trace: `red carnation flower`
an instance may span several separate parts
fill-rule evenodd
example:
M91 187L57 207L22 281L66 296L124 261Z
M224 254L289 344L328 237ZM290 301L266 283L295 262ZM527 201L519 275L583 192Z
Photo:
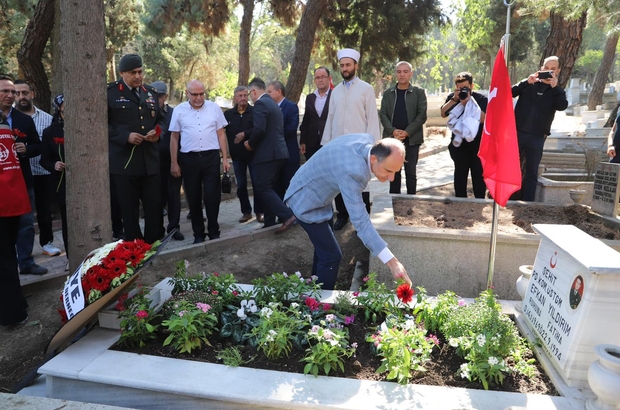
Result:
M144 258L144 251L138 248L136 248L128 252L127 262L131 264L131 266L135 268Z
M19 138L23 138L26 137L26 134L23 132L16 128L13 130L14 135Z
M155 134L158 138L161 135L162 131L161 127L159 126L161 125L156 125L155 128Z
M110 273L112 277L112 279L116 278L126 273L127 271L127 264L123 261L118 259L108 265L107 269Z
M397 297L404 303L408 303L412 301L414 293L414 291L408 283L404 283L400 285L399 285L396 290Z
M64 145L64 138L58 137L54 137L53 140L55 144L60 145Z

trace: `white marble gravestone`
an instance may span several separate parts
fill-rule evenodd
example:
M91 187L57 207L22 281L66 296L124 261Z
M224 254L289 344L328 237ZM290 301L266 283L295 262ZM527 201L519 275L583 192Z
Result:
M620 253L575 227L571 225L555 225L539 224L532 227L542 236L532 274L522 305L527 324L538 337L546 354L568 385L574 387L587 387L587 373L589 365L595 360L594 346L601 343L620 344Z
M602 215L609 216L615 218L617 215L617 208L619 199L620 191L618 184L620 180L620 164L612 163L599 163L596 169L593 190L592 211Z

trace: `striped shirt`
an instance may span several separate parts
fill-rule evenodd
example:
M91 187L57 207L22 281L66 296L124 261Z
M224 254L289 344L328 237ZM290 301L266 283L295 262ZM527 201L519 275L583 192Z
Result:
M42 134L44 129L50 126L53 117L49 114L39 109L35 105L35 113L31 117L35 124L36 129L40 139L42 139ZM41 166L40 163L41 155L29 159L30 163L32 174L36 176L39 175L49 175L50 173Z

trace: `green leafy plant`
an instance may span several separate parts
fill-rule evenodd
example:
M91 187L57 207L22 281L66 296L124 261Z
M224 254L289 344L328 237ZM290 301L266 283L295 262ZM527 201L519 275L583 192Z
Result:
M159 317L150 307L150 300L145 297L143 293L139 292L127 303L129 306L120 312L119 316L121 319L121 336L118 343L131 347L144 347L148 341L156 338L156 332L158 325L151 324Z
M217 273L207 274L203 272L193 275L188 274L189 261L181 261L176 264L175 276L168 281L173 286L172 295L194 291L200 291L214 295L221 299L221 304L225 305L233 302L243 292L236 285L236 280L232 274L221 275Z
M200 303L192 304L186 301L182 301L177 306L175 312L168 320L164 320L162 324L170 334L163 343L164 347L170 344L181 353L191 353L193 349L201 348L203 343L212 346L206 336L212 333L212 330L217 323L217 318L213 313L209 313L210 306L206 304Z
M337 295L332 305L332 309L336 312L342 315L350 316L356 312L357 308L355 304L353 299L348 292L342 292Z
M257 338L257 349L261 351L270 359L278 359L284 355L288 356L292 348L294 340L299 347L304 343L301 339L305 338L305 332L302 330L310 324L297 308L286 308L277 302L271 302L268 307L262 308L260 312L260 318L258 326L252 329L251 334Z
M304 374L312 373L316 377L320 371L328 376L331 370L339 370L344 374L344 360L352 356L355 352L357 345L351 346L348 343L348 335L346 331L337 327L330 327L326 321L322 321L321 325L314 325L308 333L308 337L311 347L306 350L307 354L301 361L308 362L304 368Z
M249 300L244 299L240 302L240 306L229 305L225 311L221 313L220 318L221 323L220 336L224 338L231 337L236 344L241 344L248 343L255 348L257 343L256 337L252 336L252 329L259 325L260 315L255 301L251 299Z
M395 296L393 291L389 290L385 284L377 281L377 277L376 273L370 273L364 280L363 292L354 292L354 295L357 299L358 304L364 309L364 313L366 320L376 324L379 319L390 313L395 314L403 314L397 307L401 302L395 302Z
M368 337L367 341L373 343L377 352L382 358L382 365L375 371L379 373L388 372L387 379L392 380L396 379L399 384L407 384L415 372L425 371L423 364L429 360L433 348L439 343L436 337L432 336L427 337L425 329L418 327L413 319L409 319L404 322L400 321L394 316L389 316L376 333Z
M224 365L232 367L237 367L243 364L249 363L252 359L248 360L244 360L239 349L237 346L230 346L218 352L217 359L222 361Z
M455 293L450 291L445 292L439 295L433 300L427 297L425 288L421 287L417 287L418 292L416 305L413 311L417 323L423 323L426 329L431 332L436 332L439 330L451 311L464 304L464 300L459 300Z
M300 272L297 272L293 275L289 275L283 272L282 274L276 273L264 278L259 278L252 281L254 288L254 298L259 305L266 305L271 302L296 301L301 301L304 296L317 297L320 295L321 289L314 278L303 278Z

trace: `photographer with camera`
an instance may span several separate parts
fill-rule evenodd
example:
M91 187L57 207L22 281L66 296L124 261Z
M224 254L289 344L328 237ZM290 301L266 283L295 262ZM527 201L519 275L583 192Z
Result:
M486 186L482 175L483 171L481 162L478 155L485 116L488 101L486 96L472 90L474 89L473 77L470 72L460 72L455 79L455 91L449 94L441 109L441 117L449 117L447 126L452 132L451 142L448 148L455 167L454 172L454 188L456 197L467 197L467 183L468 177L471 172L473 190L475 198L485 198Z
M510 199L520 199L527 201L534 201L538 178L538 169L542 156L544 143L548 135L556 112L565 110L568 105L565 91L557 84L560 70L559 57L551 56L545 59L541 70L531 75L512 87L512 97L519 97L515 109L515 115L522 175L521 199L517 193Z

